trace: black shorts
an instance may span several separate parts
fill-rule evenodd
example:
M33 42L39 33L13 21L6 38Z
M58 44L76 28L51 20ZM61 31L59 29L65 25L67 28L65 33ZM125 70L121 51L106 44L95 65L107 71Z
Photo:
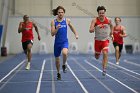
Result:
M119 48L120 53L121 52L123 48L123 44L118 44L117 42L113 42L114 47L115 49L117 45Z
M27 48L28 44L32 44L33 46L33 41L31 40L27 40L29 41L22 42L22 47L25 53L26 55L27 53Z

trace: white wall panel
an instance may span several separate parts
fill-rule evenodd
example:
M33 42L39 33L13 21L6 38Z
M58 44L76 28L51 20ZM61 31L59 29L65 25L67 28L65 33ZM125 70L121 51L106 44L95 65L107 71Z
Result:
M80 39L76 40L73 33L68 29L68 31L69 43L76 42L77 42L79 49L80 52L85 53L86 53L87 46L88 42L93 42L94 36L94 34L90 34L89 31L90 21L91 23L92 18L88 17L72 17L70 18L72 23L79 34L79 38ZM38 53L39 51L39 46L41 42L45 42L46 43L48 52L51 53L53 52L53 49L54 37L51 37L50 32L46 33L46 31L50 31L50 23L53 18L49 17L32 17L38 25L41 37L42 38L40 42L37 40L37 36L34 30L35 38L35 40L33 48L33 53ZM6 42L8 42L10 46L10 53L17 53L22 52L21 39L21 34L18 34L18 30L17 32L18 26L20 21L22 21L22 17L10 17L9 20L8 26L7 37ZM123 40L125 40L125 44L133 44L137 41L135 40L136 38L139 42L140 44L140 36L139 38L140 32L139 33L140 25L140 18L138 17L122 17L122 26L123 24L126 28L126 32L131 36L129 36ZM112 22L114 19L115 18L112 18ZM115 50L113 49L113 47L111 51ZM112 44L111 45L112 47Z

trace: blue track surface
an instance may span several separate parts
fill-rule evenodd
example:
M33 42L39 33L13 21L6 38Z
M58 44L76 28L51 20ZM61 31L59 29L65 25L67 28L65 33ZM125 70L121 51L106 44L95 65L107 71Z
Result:
M46 55L33 54L31 66L31 68L29 71L25 70L25 56L24 54L20 54L11 58L4 61L4 62L0 63L0 93L140 93L140 62L139 60L140 54L134 54L136 55L128 54L122 54L122 56L120 60L120 64L118 65L115 64L115 59L114 55L109 55L109 59L107 71L107 75L106 76L102 76L101 69L102 71L102 57L98 60L95 59L93 55L87 54L69 55L67 61L68 65L68 69L67 73L63 73L61 69L62 80L57 81L56 76L56 69L53 55L50 54ZM61 63L62 66L62 61ZM62 56L61 59L62 60Z

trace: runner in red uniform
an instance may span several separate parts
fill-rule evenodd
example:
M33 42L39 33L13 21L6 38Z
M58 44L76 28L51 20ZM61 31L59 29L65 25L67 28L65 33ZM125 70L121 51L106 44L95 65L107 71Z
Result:
M106 10L104 6L98 6L97 10L98 14L98 17L94 18L91 23L89 32L92 33L95 31L95 58L98 59L99 59L100 54L102 51L103 55L103 62L102 60L103 73L101 74L105 75L106 73L106 68L108 60L108 50L109 40L109 36L113 36L112 34L113 26L111 20L105 16L105 14Z
M115 50L116 64L119 64L119 60L121 55L121 52L123 48L123 37L126 37L127 36L125 31L125 27L120 24L121 22L121 18L117 17L115 19L115 25L113 29L113 33L114 39L113 43Z
M32 57L31 50L33 43L34 36L33 35L33 27L34 27L36 31L38 36L38 40L40 40L40 37L37 26L36 25L36 24L30 21L29 22L29 18L28 15L24 15L23 18L23 22L20 22L18 29L18 33L22 33L22 41L21 39L23 49L27 57L27 61L26 70L29 70L30 69L31 55Z

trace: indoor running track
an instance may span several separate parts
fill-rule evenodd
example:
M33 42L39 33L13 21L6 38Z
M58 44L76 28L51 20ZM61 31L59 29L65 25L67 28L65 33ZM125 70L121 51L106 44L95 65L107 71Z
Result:
M108 65L107 72L106 76L102 76L101 69L102 71L102 66L101 62L102 58L98 60L96 60L92 54L80 54L76 55L72 54L68 56L67 65L68 69L67 73L63 73L62 68L61 69L61 74L62 78L61 80L57 80L56 75L57 74L53 55L51 54L43 55L42 53L41 55L37 54L33 54L32 58L31 69L29 70L25 70L25 55L23 54L19 54L2 62L0 62L0 93L140 93L140 62L139 60L140 54L122 54L122 55L119 66L115 64L115 59L114 55L109 55L109 60ZM62 56L61 58L61 66L62 64Z

